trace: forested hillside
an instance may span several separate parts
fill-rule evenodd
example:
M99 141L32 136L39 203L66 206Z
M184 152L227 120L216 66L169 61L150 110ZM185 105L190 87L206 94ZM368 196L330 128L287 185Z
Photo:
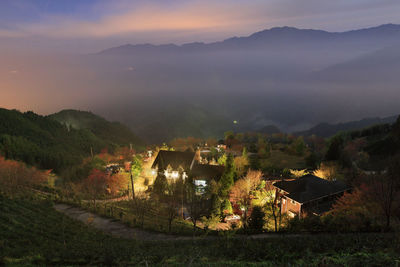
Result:
M30 165L34 165L44 169L53 169L56 173L70 166L81 163L82 159L94 153L95 154L104 149L113 150L120 145L128 143L129 137L132 136L132 142L137 149L139 145L138 139L123 126L116 124L111 124L119 127L109 127L110 123L104 120L103 126L98 122L96 128L81 128L68 127L50 117L42 116L29 111L24 113L14 110L0 109L0 151L5 157L10 159L21 160Z
M75 129L83 129L90 130L93 134L102 139L112 143L123 145L129 145L131 144L137 147L143 145L143 143L138 136L137 136L126 126L118 122L110 122L101 117L90 112L85 111L71 110L63 110L59 112L51 115L49 117L67 126L68 129L74 128Z

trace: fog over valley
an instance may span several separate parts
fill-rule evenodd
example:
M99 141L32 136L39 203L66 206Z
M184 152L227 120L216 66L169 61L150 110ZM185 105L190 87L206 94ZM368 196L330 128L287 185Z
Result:
M249 131L258 130L268 125L274 125L286 132L304 130L320 122L336 123L371 117L384 117L400 114L399 107L400 25L389 24L376 27L339 33L283 27L261 31L246 37L232 38L220 42L158 45L123 45L87 53L56 52L51 50L40 49L40 53L22 49L3 51L0 65L1 107L33 111L43 114L50 114L66 108L89 110L112 120L120 121L128 125L139 135L149 141L160 142L179 136L192 135L202 137L210 135L217 137L227 130Z

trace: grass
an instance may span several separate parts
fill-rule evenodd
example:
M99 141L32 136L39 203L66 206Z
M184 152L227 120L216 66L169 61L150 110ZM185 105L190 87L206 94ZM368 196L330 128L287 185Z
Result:
M110 265L114 266L151 265L198 266L202 265L219 266L223 265L242 266L286 266L291 265L306 266L394 266L400 262L400 251L399 236L393 233L387 234L308 235L286 236L279 235L267 239L233 238L228 234L224 234L220 238L211 240L201 239L186 241L143 242L112 237L74 220L70 219L52 208L52 203L48 201L29 199L10 199L0 196L0 265L66 265L70 266L79 265Z
M304 158L302 157L297 156L288 154L279 150L271 150L271 156L264 160L263 161L262 165L271 166L275 168L286 169L284 168L291 169L303 169L306 167Z
M140 219L132 209L132 205L130 201L122 201L103 204L98 204L95 212L92 203L84 203L82 207L103 216L116 219L132 227L138 227L145 230L170 234L185 235L189 236L193 235L193 225L190 221L186 221L180 218L174 219L171 226L171 232L168 231L168 221L167 216L159 205L159 203L152 202L149 200L151 206L146 211L144 215L143 228Z

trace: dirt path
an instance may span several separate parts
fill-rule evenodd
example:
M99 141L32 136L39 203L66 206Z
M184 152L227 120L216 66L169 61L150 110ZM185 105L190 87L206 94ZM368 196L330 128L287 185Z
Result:
M189 236L179 236L169 235L161 233L151 232L136 228L129 227L117 220L106 218L100 216L82 209L64 204L55 204L54 207L57 211L61 212L72 218L80 221L84 223L92 226L116 237L126 238L131 239L137 239L146 241L157 240L191 240L194 238ZM215 237L206 237L209 238L217 238ZM198 238L205 238L203 237L195 237Z
M214 240L220 238L216 236L196 236L198 237L187 236L171 235L148 231L137 228L133 228L126 225L117 220L103 217L80 208L75 207L65 204L55 204L54 207L57 211L61 212L72 218L80 221L86 224L90 225L111 235L117 237L131 239L136 239L146 241L157 241L180 240L186 240L201 239ZM279 234L267 233L266 234L244 235L234 235L235 238L265 239L283 236ZM285 234L284 237L296 237L301 236L298 234Z

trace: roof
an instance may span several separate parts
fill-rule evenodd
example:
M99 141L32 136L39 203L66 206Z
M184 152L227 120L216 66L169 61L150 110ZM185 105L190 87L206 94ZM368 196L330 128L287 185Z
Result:
M209 180L213 179L218 181L221 177L224 172L225 168L224 166L214 165L199 164L195 164L192 169L191 172L191 176L198 179L202 179Z
M343 183L338 181L330 181L317 177L313 175L306 175L302 177L295 180L289 181L281 181L274 183L274 186L288 193L287 197L296 201L300 203L305 203L323 197L340 193L349 189L350 188Z
M195 152L186 152L172 151L160 150L155 160L152 165L152 168L156 168L157 165L159 170L164 170L170 165L173 169L177 169L181 166L184 170L189 170L195 156Z

